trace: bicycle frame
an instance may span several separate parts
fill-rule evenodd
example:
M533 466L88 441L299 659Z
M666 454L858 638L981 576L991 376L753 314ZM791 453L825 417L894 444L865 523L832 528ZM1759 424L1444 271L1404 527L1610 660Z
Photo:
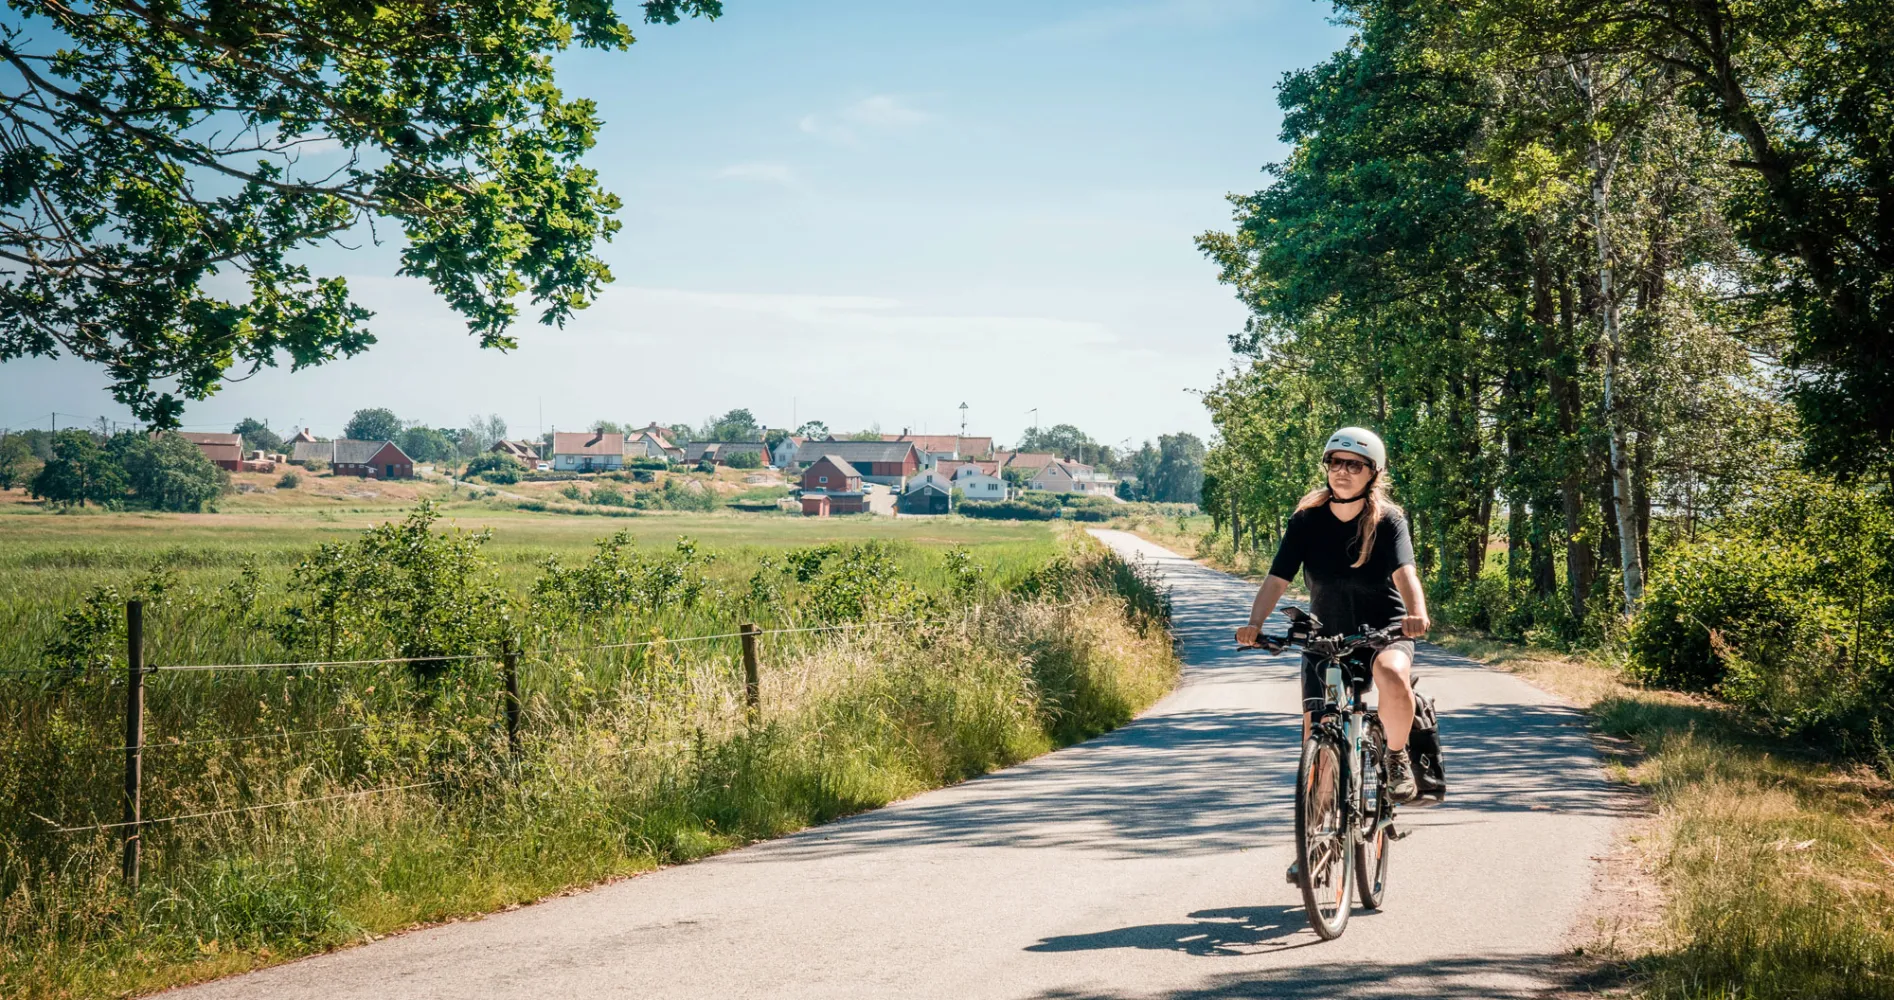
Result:
M1376 796L1372 806L1374 816L1372 825L1363 825L1370 814L1365 792L1368 776L1362 767L1368 723L1379 718L1358 696L1352 685L1344 684L1343 653L1331 650L1323 652L1324 704L1311 718L1311 734L1320 733L1337 743L1345 751L1339 755L1342 763L1345 813L1360 830L1363 838L1376 837L1393 822L1393 804Z

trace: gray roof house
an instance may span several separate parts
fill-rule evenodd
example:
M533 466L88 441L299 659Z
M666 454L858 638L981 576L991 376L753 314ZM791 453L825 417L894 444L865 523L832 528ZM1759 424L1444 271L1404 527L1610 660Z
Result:
M805 461L830 455L847 462L857 469L865 481L891 486L901 486L908 477L932 465L931 461L909 441L839 441L831 439L820 441L805 441L799 449L799 455Z
M290 460L291 465L306 465L313 460L333 465L335 449L335 441L302 440L294 440Z
M726 464L730 456L745 452L758 453L761 457L761 464L770 466L772 457L765 442L693 442L686 445L684 451L684 462L694 464L706 458L717 464Z

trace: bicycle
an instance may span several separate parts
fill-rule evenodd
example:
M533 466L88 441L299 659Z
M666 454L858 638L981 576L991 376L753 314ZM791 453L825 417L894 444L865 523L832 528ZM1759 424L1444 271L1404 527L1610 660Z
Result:
M1400 625L1343 636L1316 636L1322 624L1306 611L1291 606L1283 608L1291 623L1289 634L1262 637L1258 647L1274 652L1297 645L1320 658L1324 679L1324 705L1313 714L1299 762L1296 798L1296 877L1313 930L1325 941L1340 937L1351 915L1350 895L1358 895L1363 909L1380 909L1386 897L1390 843L1405 836L1394 827L1395 803L1386 793L1386 740L1377 714L1361 701L1372 679L1372 667L1348 661L1362 650L1375 652L1403 636Z

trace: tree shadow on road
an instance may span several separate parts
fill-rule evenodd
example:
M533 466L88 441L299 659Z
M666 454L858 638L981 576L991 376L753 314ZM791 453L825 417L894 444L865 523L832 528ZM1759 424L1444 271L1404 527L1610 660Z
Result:
M1203 957L1248 955L1285 950L1317 942L1310 940L1292 944L1277 944L1306 930L1309 924L1301 906L1261 905L1201 910L1189 914L1193 922L1147 924L1099 932L1050 937L1024 949L1029 952L1067 952L1124 948L1172 951Z
M1211 1000L1235 1000L1239 998L1269 998L1273 1000L1331 1000L1336 997L1418 1000L1491 1000L1548 996L1548 992L1573 980L1574 969L1556 956L1519 955L1494 957L1448 956L1422 962L1400 963L1348 960L1214 975L1192 987L1164 992L1054 989L1034 995L1039 1000Z

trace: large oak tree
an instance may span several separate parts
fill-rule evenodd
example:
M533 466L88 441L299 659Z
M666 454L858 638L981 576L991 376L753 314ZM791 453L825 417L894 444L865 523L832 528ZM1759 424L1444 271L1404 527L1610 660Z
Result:
M353 301L343 278L315 275L299 253L325 241L401 234L401 274L423 278L464 319L484 347L511 348L518 301L529 299L544 323L563 323L611 278L596 249L617 230L617 201L581 161L600 127L592 101L567 98L554 83L554 55L573 46L622 50L635 40L609 0L91 0L8 0L14 16L0 33L0 359L68 354L103 367L116 397L153 426L175 426L185 401L208 397L229 374L289 362L293 370L358 353L373 344L368 311ZM640 10L647 23L721 14L719 0L650 0Z

